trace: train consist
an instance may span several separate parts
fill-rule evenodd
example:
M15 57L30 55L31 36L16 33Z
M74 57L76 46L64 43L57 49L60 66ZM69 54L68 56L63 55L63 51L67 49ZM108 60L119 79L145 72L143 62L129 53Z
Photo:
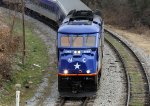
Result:
M46 9L49 10L57 15L59 21L63 21L60 26L58 30L57 41L58 39L57 46L58 68L58 89L61 96L89 96L93 95L98 88L98 84L101 73L103 54L104 35L103 22L100 16L98 11L94 12L79 0L39 0L39 4Z
M103 20L101 19L99 11L93 11L83 3L79 0L38 0L38 5L50 12L55 14L57 17L56 21L61 24L58 30L57 40L57 44L58 76L58 90L60 94L60 96L66 97L75 96L73 97L82 96L90 96L97 91L102 67L103 52L104 38L104 33ZM32 7L28 9L32 10ZM43 15L43 13L38 14ZM47 16L44 15L46 18ZM31 3L32 0L30 0Z
M58 18L56 20L63 21L60 26L58 30L57 41L57 46L58 68L58 90L60 94L60 96L90 96L97 91L98 87L98 84L101 73L103 54L104 35L103 22L100 16L98 11L94 12L79 0L39 0L39 4L46 9L56 14Z

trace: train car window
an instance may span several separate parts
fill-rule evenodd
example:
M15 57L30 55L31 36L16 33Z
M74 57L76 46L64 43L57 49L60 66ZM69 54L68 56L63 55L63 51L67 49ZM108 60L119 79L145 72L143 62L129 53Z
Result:
M74 44L71 46L76 47L82 47L83 45L83 37L79 36L76 36L74 37L73 38L72 44Z
M96 42L96 37L94 36L86 36L85 39L85 44L87 47L91 47L95 46Z
M61 39L61 46L64 47L69 47L70 45L70 37L68 36L62 36Z

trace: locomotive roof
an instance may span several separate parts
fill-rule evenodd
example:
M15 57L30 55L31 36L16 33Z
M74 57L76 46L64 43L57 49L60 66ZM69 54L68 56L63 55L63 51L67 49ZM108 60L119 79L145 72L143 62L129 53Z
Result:
M92 33L98 33L100 30L100 28L93 24L89 26L82 25L84 26L78 25L64 25L59 28L58 32L60 33L73 34L79 34Z
M99 16L95 14L91 11L87 10L79 10L81 11L72 10L68 15L63 22L63 23L60 27L58 31L60 33L98 33L100 30L102 24L102 20Z

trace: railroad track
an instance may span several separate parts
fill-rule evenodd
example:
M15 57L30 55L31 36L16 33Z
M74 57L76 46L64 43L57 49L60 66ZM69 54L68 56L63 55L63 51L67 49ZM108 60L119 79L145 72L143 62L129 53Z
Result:
M105 40L114 50L123 64L124 70L125 70L126 82L127 80L126 85L127 89L126 90L127 95L126 98L126 105L136 106L150 106L150 102L149 89L149 84L147 74L146 74L141 62L140 61L136 55L123 41L107 30L105 30L106 34L105 35Z
M133 51L120 39L111 33L107 30L105 30L106 34L105 35L105 41L112 47L123 64L123 66L125 73L126 78L125 78L127 82L126 83L126 88L127 86L126 93L126 106L131 105L136 105L140 106L144 105L146 106L150 106L150 99L149 91L150 93L149 87L149 83L147 78L147 74L145 72L141 62L140 61ZM94 98L80 98L79 100L74 98L75 99L67 98L59 98L56 103L56 106L70 106L71 103L75 104L71 106L87 106L85 105L90 104L90 106L94 103ZM31 10L26 9L26 14L38 20L51 27L56 31L58 27L57 23Z
M60 97L57 101L55 105L56 106L88 106L86 105L91 106L94 104L95 97L91 97L77 98L66 98Z

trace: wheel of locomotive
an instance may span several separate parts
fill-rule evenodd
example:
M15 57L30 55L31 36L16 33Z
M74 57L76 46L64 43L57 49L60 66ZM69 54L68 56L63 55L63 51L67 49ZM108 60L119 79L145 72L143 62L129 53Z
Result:
M58 91L61 91L61 78L62 77L58 76Z
M98 83L99 83L101 75L101 69L100 72L98 74Z
M98 90L99 84L99 78L97 77L100 75L95 76L95 88L93 89Z

